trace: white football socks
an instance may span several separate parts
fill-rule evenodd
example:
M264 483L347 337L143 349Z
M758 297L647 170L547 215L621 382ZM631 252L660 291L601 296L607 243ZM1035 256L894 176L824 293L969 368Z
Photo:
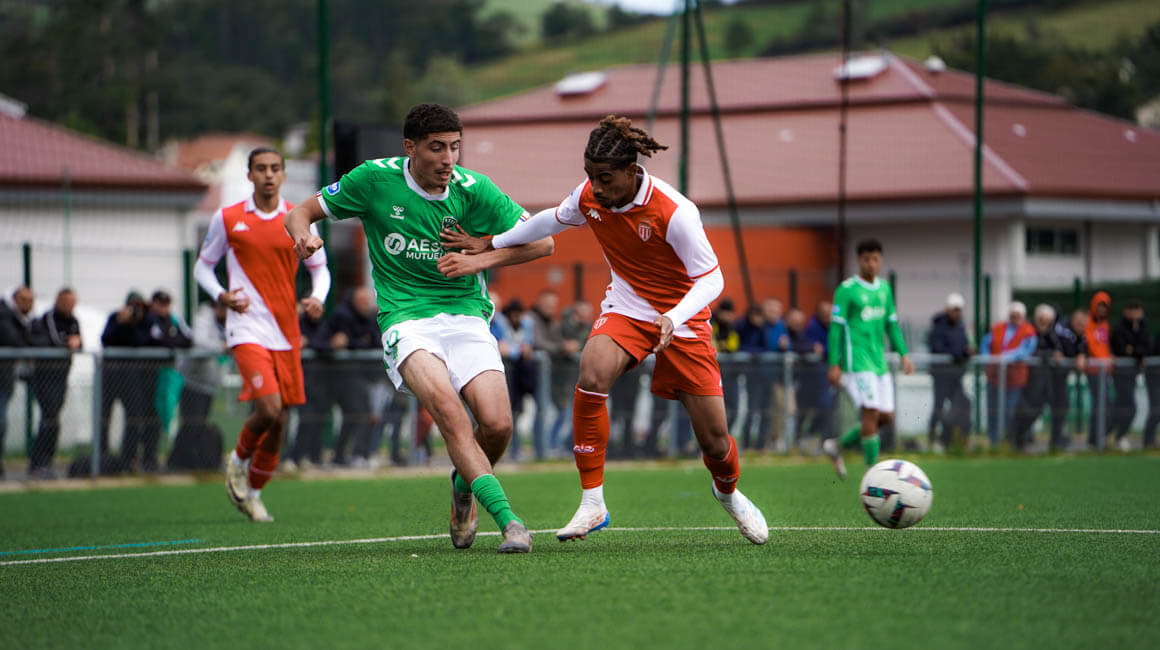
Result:
M584 489L582 491L581 505L590 505L598 507L604 507L603 484L594 488Z

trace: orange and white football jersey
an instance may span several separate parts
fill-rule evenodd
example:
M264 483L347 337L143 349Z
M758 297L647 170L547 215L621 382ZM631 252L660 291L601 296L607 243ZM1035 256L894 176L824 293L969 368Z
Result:
M226 326L227 345L231 347L251 342L270 350L288 350L299 347L300 343L295 282L299 261L293 249L293 242L284 227L284 216L293 207L282 199L274 213L261 213L251 198L219 210L211 219L208 233L199 253L200 259L213 266L225 255L227 264L229 290L240 288L251 304L244 313L228 310ZM305 261L307 267L316 268L326 264L325 250L321 249ZM317 235L317 228L312 223L311 230Z
M689 291L696 279L713 272L719 265L716 255L706 236L698 208L688 199L664 181L650 175L641 167L641 187L628 205L612 209L602 207L594 198L589 180L578 186L556 209L556 220L570 226L588 225L598 239L611 270L611 281L601 306L601 313L617 313L638 320L649 322L676 306ZM684 338L695 338L703 330L711 312L707 306L676 328L674 334Z

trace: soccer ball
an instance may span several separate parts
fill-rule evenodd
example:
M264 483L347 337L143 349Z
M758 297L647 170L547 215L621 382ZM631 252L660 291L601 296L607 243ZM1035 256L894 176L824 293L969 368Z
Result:
M918 466L905 460L889 459L880 462L869 469L861 481L860 492L862 504L869 515L878 524L888 528L906 528L922 520L929 510L933 495L931 482Z

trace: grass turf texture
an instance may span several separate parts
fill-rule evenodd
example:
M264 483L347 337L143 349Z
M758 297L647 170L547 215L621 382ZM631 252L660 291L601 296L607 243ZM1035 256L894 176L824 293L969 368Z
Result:
M857 475L839 484L827 465L750 465L743 470L741 488L763 508L771 526L851 526L859 530L774 530L764 548L747 544L711 497L706 471L697 464L609 470L606 483L613 527L730 527L722 530L606 531L565 545L542 533L528 556L499 556L497 536L481 536L469 551L455 551L446 536L448 484L445 476L334 481L274 481L263 495L277 523L251 525L234 512L218 484L0 494L0 552L195 539L202 541L161 550L437 534L434 539L0 566L0 627L5 647L610 647L888 647L920 641L936 647L1155 647L1160 637L1154 614L1160 610L1160 535L921 530L932 527L1160 529L1160 458L1152 456L958 460L917 459L932 479L936 495L928 519L908 531L889 531L873 525L857 503ZM568 520L578 500L575 472L562 466L558 472L499 472L517 511L535 529L553 529ZM152 551L133 548L63 553L0 555L0 561ZM495 530L486 518L480 530Z

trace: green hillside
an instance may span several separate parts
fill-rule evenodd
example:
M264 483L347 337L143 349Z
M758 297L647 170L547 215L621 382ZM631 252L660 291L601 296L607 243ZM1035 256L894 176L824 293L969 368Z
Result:
M555 82L569 73L629 63L651 63L659 60L668 19L659 18L634 27L600 34L585 40L554 47L535 46L508 57L468 69L476 102ZM1042 7L991 13L987 23L994 34L1026 35L1028 22L1033 21L1044 38L1058 39L1066 44L1095 49L1106 49L1123 37L1137 37L1160 18L1160 3L1153 0L1091 0L1060 8ZM786 39L810 28L810 20L816 21L819 14L813 2L801 2L772 5L736 5L707 9L703 13L711 58L745 58L759 55L775 38ZM886 41L885 46L899 54L924 59L940 43L974 29L969 25ZM946 0L877 0L864 4L857 21L873 21L946 6ZM728 34L748 33L747 42L727 44ZM546 0L534 0L533 6L552 4ZM512 3L516 0L492 0L498 4ZM836 35L839 26L835 19L833 28ZM670 60L678 53L674 48Z

